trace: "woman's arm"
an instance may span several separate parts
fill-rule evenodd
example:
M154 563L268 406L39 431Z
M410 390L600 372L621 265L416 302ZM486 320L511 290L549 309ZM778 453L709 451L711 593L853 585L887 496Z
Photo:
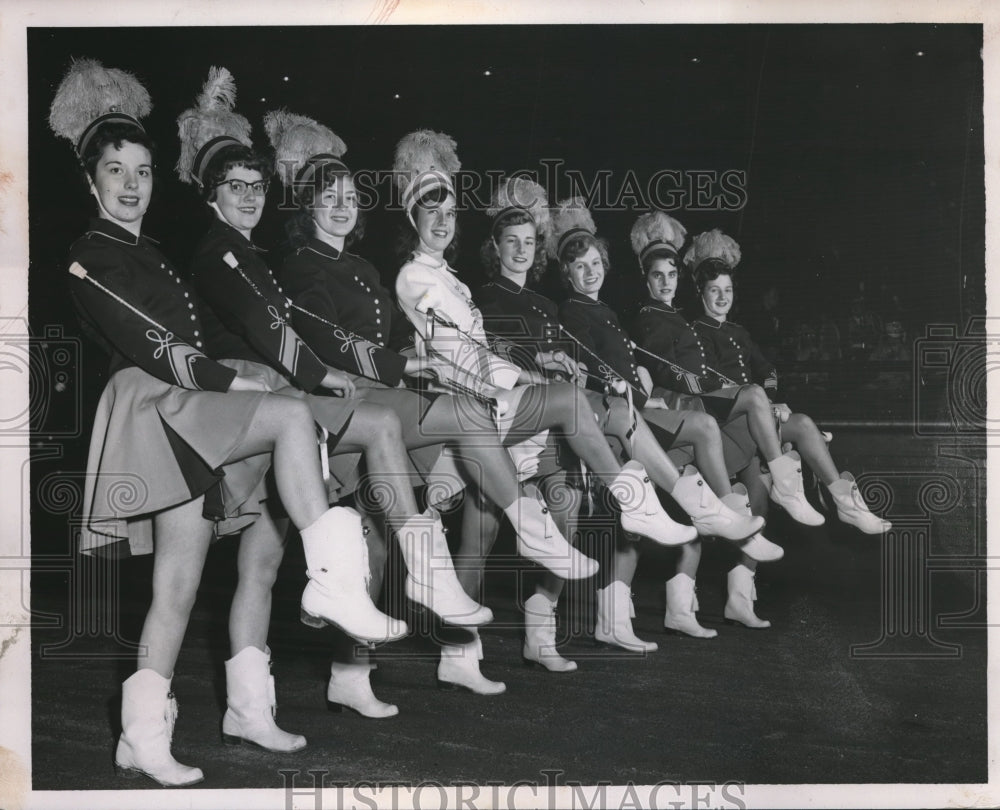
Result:
M327 373L326 365L309 347L290 325L290 309L285 298L276 288L269 272L259 258L241 253L238 257L232 252L205 251L196 255L191 269L197 290L228 329L242 338L274 366L285 371L300 390L311 391L323 386Z
M499 357L490 350L476 312L469 298L446 287L431 268L417 262L409 262L401 269L396 281L396 292L400 307L413 324L419 337L418 350L438 356L446 362L454 379L464 385L474 388L513 388L520 380L522 372L520 367ZM430 309L435 317L429 315Z
M769 399L774 401L778 388L778 380L776 368L765 356L748 331L744 328L745 337L748 347L748 360L750 365L752 379L762 385Z
M353 334L339 325L337 305L320 272L311 271L292 255L286 262L282 275L285 288L293 301L292 318L296 329L321 359L330 366L381 382L391 387L397 386L407 371L407 360L399 354Z
M670 390L688 394L698 394L703 390L697 375L683 372L676 358L676 341L680 330L663 315L654 310L644 308L638 316L639 346L655 355L675 364L675 367L647 355L639 353L650 374L654 384Z
M70 281L72 296L79 313L116 351L153 376L172 385L190 389L226 392L236 376L235 370L214 361L180 335L182 330L173 326L181 312L187 309L177 302L169 300L166 290L159 301L141 274L122 265L111 252L81 250L70 257L84 275L76 275ZM190 328L185 323L183 332Z

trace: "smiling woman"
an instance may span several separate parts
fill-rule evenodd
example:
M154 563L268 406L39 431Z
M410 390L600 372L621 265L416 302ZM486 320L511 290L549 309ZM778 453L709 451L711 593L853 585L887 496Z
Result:
M122 224L126 229L135 234L140 233L142 221L149 204L153 185L152 160L149 148L142 144L125 141L113 142L97 157L91 181L98 204L105 216Z
M209 202L221 218L228 222L243 235L249 238L253 229L259 222L268 185L261 172L245 165L229 168L224 179L213 184L215 199Z
M346 509L328 508L309 410L295 399L272 395L260 374L242 372L207 355L197 296L141 230L152 187L150 141L138 117L150 111L149 95L133 76L89 60L75 61L57 91L49 113L52 130L74 143L98 205L98 217L70 250L71 293L82 324L111 355L111 374L95 414L88 461L80 549L83 553L122 556L154 553L152 596L140 639L140 668L122 685L122 726L114 761L122 775L143 774L164 786L189 785L203 780L202 770L177 763L170 750L177 708L170 684L197 592L207 551L213 538L242 531L266 533L268 521L261 497L264 475L273 464L275 481L290 518L301 533L311 571L301 602L303 613L373 642L403 636L407 627L376 610L365 589L360 521ZM247 739L274 750L300 750L306 741L274 726L267 647L247 645L226 664L230 702L222 727L227 743ZM260 609L235 626L234 641L250 636ZM122 488L145 492L145 497L120 498ZM243 145L231 137L222 145L217 137L205 146Z
M26 31L31 332L59 324L76 340L68 287L88 329L113 351L110 370L85 341L78 374L61 390L33 388L55 406L71 397L81 420L110 413L109 429L93 431L104 464L85 470L89 421L61 439L35 427L35 441L63 453L57 461L32 451L32 480L57 469L101 487L113 464L137 465L156 516L127 514L109 538L129 541L157 523L155 555L111 566L127 597L99 615L102 640L64 631L87 661L72 667L45 653L64 633L39 627L32 657L35 786L54 789L116 786L104 749L116 722L93 695L111 694L125 643L143 642L145 672L127 686L122 766L138 765L171 785L193 780L192 769L151 767L132 756L137 707L169 717L171 687L184 705L172 747L178 760L205 768L208 787L280 786L275 756L222 749L218 733L288 751L308 736L314 753L289 754L296 767L335 760L344 779L532 779L532 762L572 760L572 779L658 779L665 766L680 779L705 772L745 774L781 783L812 777L974 781L985 773L984 658L980 631L934 624L934 606L971 603L975 575L935 576L926 637L899 639L910 646L969 641L951 704L920 665L898 661L892 685L847 650L866 638L879 611L880 546L897 548L897 531L862 544L833 514L801 543L797 527L781 513L763 532L787 548L787 559L760 576L761 615L777 627L700 643L659 638L665 586L682 551L645 553L635 584L635 635L662 648L643 662L590 653L595 583L570 584L554 618L555 592L521 590L527 561L490 560L470 600L487 599L507 627L481 633L486 652L471 643L441 665L439 679L487 692L506 680L508 697L438 696L426 638L410 639L373 669L366 652L331 665L330 628L317 634L297 626L303 556L293 536L275 594L272 635L264 634L268 584L284 550L268 502L222 500L221 528L255 519L240 539L216 545L173 685L171 646L196 586L207 523L191 492L230 489L242 473L224 459L198 457L249 425L243 385L324 389L325 411L300 405L272 422L275 436L298 435L300 453L258 453L308 473L291 491L322 490L314 421L360 429L365 403L398 398L413 421L363 423L373 441L399 433L410 460L415 425L444 445L443 414L463 398L413 381L432 361L403 354L400 338L416 331L393 301L392 219L405 223L423 260L433 253L442 290L468 283L492 333L475 252L488 240L497 319L531 325L522 356L522 370L574 377L603 371L560 331L554 303L558 277L536 278L544 240L533 215L467 214L467 184L456 181L458 218L447 193L422 195L407 222L383 184L364 177L406 132L427 123L456 135L481 193L496 173L534 173L552 201L591 188L606 205L592 208L610 248L587 244L567 272L586 298L594 289L623 320L648 293L663 313L692 288L679 257L657 259L643 275L626 251L628 228L653 195L697 233L719 225L739 238L756 264L728 290L707 284L709 318L748 324L758 286L780 286L784 320L848 314L836 297L866 276L869 309L875 309L879 278L901 293L910 336L929 322L955 322L970 296L982 297L982 31L974 26L587 25L428 26L418 33L398 26L202 26L187 11L173 24L131 28L127 14L110 27L69 28L72 18ZM959 521L934 518L933 546L972 555L982 538L979 443L966 435L960 461L932 457L941 442L897 443L872 428L838 428L836 460L868 484L890 487L904 512L926 468L966 483ZM68 182L75 158L41 124L41 111L74 52L114 58L145 79L158 105L140 130L108 120L86 150L91 187ZM164 176L177 157L176 118L200 89L212 59L233 69L252 131L205 161L204 192ZM351 144L350 169L326 162L300 203L295 180L279 195L260 116L281 105L332 123ZM46 557L63 549L79 518L56 511L32 491L33 613L72 616L97 579L45 575ZM708 543L698 579L701 613L682 586L666 592L672 624L699 633L731 613L726 569L737 559L728 543ZM823 381L797 363L782 386L816 420L882 419L881 392ZM239 684L261 684L271 642L283 721L263 707L261 735L246 723ZM526 490L493 421L458 438L505 458L480 465L516 497ZM65 275L66 246L86 231L73 253L91 276L170 329L174 339L114 305L90 281ZM937 730L926 746L898 734L898 711L913 703ZM625 581L603 595L602 635L629 608ZM395 719L342 723L321 711L324 694L335 703ZM357 467L340 463L343 437L328 446L337 494L353 487ZM517 654L566 671L555 642L578 675L519 673ZM292 215L308 224L289 254L274 252ZM452 549L487 545L485 532L457 532L457 514L448 536ZM438 316L458 325L473 310L459 298L433 307ZM586 403L607 399L631 429L628 398L607 394L603 381ZM749 391L774 431L765 373ZM376 569L381 561L375 530L353 548ZM830 702L830 677L847 666L852 688ZM204 390L175 391L166 359ZM168 512L179 469L184 503L197 517ZM89 508L82 534L91 543L105 513ZM360 539L357 521L345 522L328 540ZM571 394L537 382L536 403ZM223 396L218 425L198 400ZM737 585L753 622L753 579ZM463 583L479 577L472 555L456 574ZM494 744L454 746L463 730ZM190 403L192 418L180 425L175 403ZM228 643L217 632L233 601ZM745 176L731 202L723 180ZM97 570L87 556L72 563L82 575ZM795 711L777 714L793 683ZM527 645L513 637L523 607ZM682 728L675 746L648 746ZM383 535L395 553L399 523ZM487 405L466 396L461 414ZM443 352L450 328L435 322ZM215 344L223 326L237 342ZM597 559L593 536L579 549ZM716 394L719 409L740 404ZM150 631L138 635L148 605ZM719 746L720 727L736 743ZM772 720L775 734L754 734Z

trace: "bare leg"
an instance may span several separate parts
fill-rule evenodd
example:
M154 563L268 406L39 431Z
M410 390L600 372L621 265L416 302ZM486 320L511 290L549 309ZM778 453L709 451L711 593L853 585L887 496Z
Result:
M677 443L692 445L695 453L695 465L715 493L721 497L731 492L728 472L725 467L721 432L715 419L707 414L696 411L685 412L684 420L677 437Z
M310 526L328 509L327 495L322 480L313 419L306 402L291 397L272 395L263 398L241 444L225 462L230 463L265 453L273 453L272 461L280 497L295 526L300 529ZM246 396L237 392L230 396Z
M266 646L272 603L272 589L284 552L284 543L288 525L288 519L274 520L266 502L262 502L261 514L252 526L244 530L240 538L237 561L238 581L231 605L229 620L229 632L232 657L236 655L245 648L251 646L263 651Z
M154 516L156 547L153 564L153 595L139 641L141 649L145 650L145 660L140 660L140 668L152 669L166 679L172 678L175 665L194 603L212 533L212 525L202 517L203 498L199 497Z
M363 451L368 473L366 480L359 489L358 499L363 512L378 511L385 514L392 528L397 529L419 512L408 473L409 468L399 419L393 411L386 406L365 402L355 410L348 427L337 446L337 452L350 452Z
M440 396L425 414L421 427L412 438L409 430L405 437L408 447L418 447L444 440L452 445L454 454L463 464L464 471L468 473L467 480L473 480L486 496L502 509L514 502L521 493L514 465L509 454L497 436L495 423L481 404L463 397Z
M228 459L227 463L269 452L273 452L273 465L280 497L296 527L302 529L314 523L328 508L327 494L322 481L312 414L304 401L286 396L268 396L262 400L244 441ZM342 452L363 451L372 477L384 482L391 492L382 505L392 518L400 519L417 514L416 503L406 475L407 468L398 418L389 408L362 402L352 415L351 422L338 447Z
M753 514L766 516L769 504L768 489L761 479L758 468L758 463L755 457L751 463L737 474L737 478L746 487ZM756 570L757 562L745 554L741 554L741 563L752 571Z
M556 383L540 387L545 394L541 400L525 398L515 417L507 439L508 443L546 429L552 430L565 439L571 448L604 483L610 485L621 470L621 466L610 449L594 418L592 410L583 393L577 386L566 383Z
M760 475L756 458L749 465L737 473L737 478L746 487L753 514L766 516L769 506L768 488Z
M614 554L613 567L608 581L620 581L630 586L634 578L637 569L639 558L639 549L638 544L622 540L616 548Z
M746 413L750 435L768 461L772 461L781 455L780 443L776 429L770 403L763 388L757 385L750 385L744 387L737 396L730 416L735 417Z
M792 442L808 465L820 478L824 484L829 485L838 480L839 473L829 452L827 444L821 433L811 418L804 414L793 413L782 427L782 435L788 441Z
M377 514L371 515L363 513L363 526L367 529L366 542L368 548L369 566L369 594L373 601L378 599L382 591L388 557L388 549L387 545L388 527L384 515Z
M611 410L606 431L608 435L617 438L629 454L637 461L643 464L654 484L668 492L672 491L681 474L656 439L640 413L636 413L636 430L630 439L627 434L631 426L631 418L626 404L619 400L612 400Z
M692 579L696 579L697 572L700 562L702 551L702 544L700 540L696 540L680 547L680 555L677 562L676 572L685 574Z
M454 557L457 561L456 570L459 580L467 594L476 600L482 593L483 574L486 560L494 545L499 531L502 510L477 487L470 485L467 489L463 508L462 525L462 537L458 552Z

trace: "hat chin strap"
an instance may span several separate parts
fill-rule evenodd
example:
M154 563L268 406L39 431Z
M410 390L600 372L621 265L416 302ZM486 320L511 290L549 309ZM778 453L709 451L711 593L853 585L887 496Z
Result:
M227 218L218 206L217 201L213 200L213 201L208 202L209 207L213 209L220 221L230 226L250 241L250 232L245 229L241 228Z
M213 209L216 213L217 217L228 224L232 225L225 216L222 212L215 200L208 202L209 207Z

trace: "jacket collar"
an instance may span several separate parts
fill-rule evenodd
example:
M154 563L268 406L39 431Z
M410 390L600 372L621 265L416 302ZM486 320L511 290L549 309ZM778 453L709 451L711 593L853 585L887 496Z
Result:
M311 236L304 247L324 257L334 261L338 261L342 257L343 253L317 237Z
M102 218L92 218L89 223L87 234L95 233L116 241L124 243L132 246L137 246L143 240L156 243L156 241L144 235L138 236L110 220Z
M513 294L520 294L523 292L530 292L527 287L523 287L503 276L499 276L492 281L494 285L504 290Z
M413 252L411 260L429 267L437 269L443 269L453 275L457 275L457 271L449 265L447 261L443 259L436 259L418 249Z
M567 299L579 303L595 306L607 306L602 300L595 300L586 295L585 295L574 290L568 294Z
M228 223L216 216L208 232L209 237L219 237L231 240L236 240L243 247L248 248L259 253L266 253L267 251L257 245L251 240L247 240L245 236Z
M706 314L703 314L696 319L698 322L710 327L717 329L721 329L730 322L726 321L719 321L712 317Z
M667 305L662 302L655 299L648 298L643 308L646 309L652 309L664 312L670 314L678 314L678 310L674 306Z

